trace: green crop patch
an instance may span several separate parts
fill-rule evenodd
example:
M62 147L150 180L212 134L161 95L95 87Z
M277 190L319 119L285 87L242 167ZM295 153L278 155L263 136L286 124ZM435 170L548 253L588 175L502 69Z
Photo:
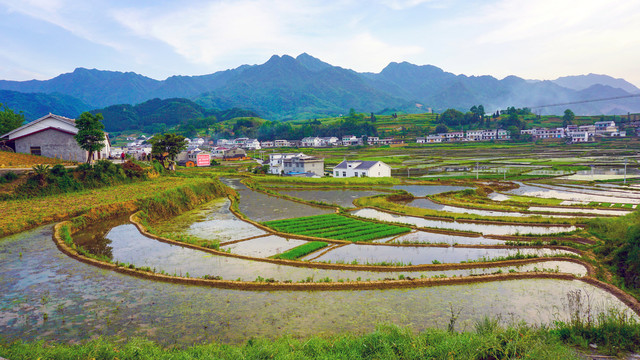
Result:
M294 234L330 239L352 241L370 241L376 239L402 234L411 231L406 227L377 223L355 219L335 214L328 214L324 215L311 216L289 219L269 221L263 224L270 227L277 231Z
M329 244L325 242L313 241L299 246L279 254L272 256L276 259L293 260L297 259L311 253L327 246Z

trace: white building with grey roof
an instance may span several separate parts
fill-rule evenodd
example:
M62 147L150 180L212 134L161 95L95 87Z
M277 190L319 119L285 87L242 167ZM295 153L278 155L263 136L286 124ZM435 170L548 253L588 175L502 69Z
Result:
M380 161L358 161L360 160L349 161L345 160L333 168L333 176L337 178L360 177L391 177L391 167L388 165Z

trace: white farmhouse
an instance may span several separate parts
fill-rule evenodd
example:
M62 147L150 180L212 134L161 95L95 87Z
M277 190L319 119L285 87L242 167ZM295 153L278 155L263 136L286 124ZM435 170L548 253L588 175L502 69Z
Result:
M83 162L87 161L88 152L80 148L74 137L78 132L74 121L76 120L49 113L49 114L22 126L0 137L6 141L9 146L13 147L16 152L74 161ZM105 132L104 147L98 152L93 153L93 160L108 158L111 150L110 142Z
M380 161L349 161L345 160L333 168L333 176L337 178L358 177L391 177L391 167L388 165Z

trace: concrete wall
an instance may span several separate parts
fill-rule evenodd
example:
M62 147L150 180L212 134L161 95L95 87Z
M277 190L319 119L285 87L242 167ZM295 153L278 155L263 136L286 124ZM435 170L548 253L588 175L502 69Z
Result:
M324 174L324 161L316 161L318 160L310 162L305 162L304 165L304 172L310 172L316 174L314 175L323 176Z
M16 152L30 154L30 148L40 146L41 150L41 155L46 157L63 159L71 161L85 162L87 158L87 152L81 149L72 135L51 129L43 131L15 140L15 144Z

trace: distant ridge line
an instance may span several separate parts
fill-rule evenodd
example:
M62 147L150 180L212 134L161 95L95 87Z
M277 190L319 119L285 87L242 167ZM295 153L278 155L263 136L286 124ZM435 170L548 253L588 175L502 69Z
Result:
M640 94L634 94L632 95L628 95L612 97L607 98L595 99L577 101L562 103L553 104L545 105L541 105L529 107L531 109L559 106L566 105L577 104L594 102L612 100L621 99L625 98L640 97Z

